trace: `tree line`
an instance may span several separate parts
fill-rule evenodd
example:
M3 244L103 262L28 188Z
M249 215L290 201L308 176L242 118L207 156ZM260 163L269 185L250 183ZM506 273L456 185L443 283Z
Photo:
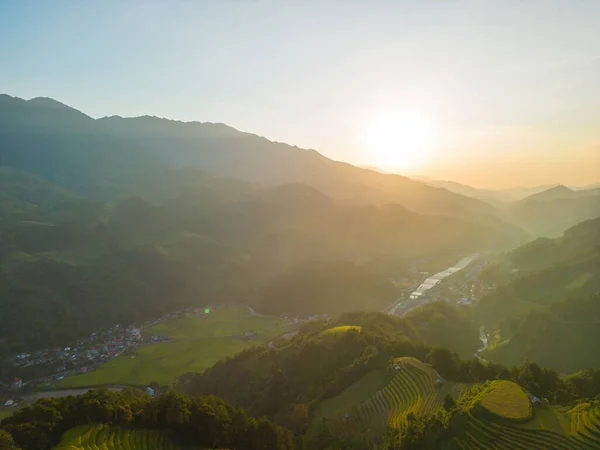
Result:
M417 339L413 341L415 331L410 322L381 314L357 313L343 316L345 321L362 325L361 331L350 331L337 335L322 332L333 323L312 324L280 349L255 348L246 350L232 358L218 363L203 373L188 373L180 378L177 388L190 395L216 394L235 404L246 408L253 414L266 416L291 430L298 436L304 436L320 403L324 400L337 395L373 370L393 370L393 358L405 356L416 358L429 364L445 379L468 383L476 383L492 380L512 380L532 394L555 404L567 405L580 399L593 397L600 394L600 370L588 370L567 376L561 376L555 371L530 362L511 368L477 359L462 359L455 353L445 348L429 346Z
M252 418L242 409L214 396L192 398L172 391L152 398L143 391L129 388L117 393L102 389L90 391L82 395L42 399L31 405L23 407L0 423L0 450L11 449L36 450L53 448L59 441L64 432L74 427L90 423L100 423L123 427L150 429L174 430L183 443L205 448L227 448L243 450L263 449L268 450L283 450L296 448L292 433L264 418Z

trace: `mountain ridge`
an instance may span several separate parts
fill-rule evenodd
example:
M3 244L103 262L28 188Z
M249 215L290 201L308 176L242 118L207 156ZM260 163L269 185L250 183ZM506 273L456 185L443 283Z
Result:
M513 227L498 217L496 209L483 201L453 193L445 189L435 188L396 174L382 174L330 159L312 149L303 149L287 144L274 142L255 134L243 132L224 124L205 122L183 122L149 116L134 118L121 118L114 116L94 119L73 108L48 108L37 105L39 99L27 108L14 107L28 101L4 95L11 101L0 101L0 143L4 145L0 153L3 163L54 181L58 181L68 188L86 183L97 178L113 177L115 173L127 173L153 170L157 168L195 166L218 176L271 185L299 182L310 184L322 192L339 200L357 203L399 203L418 213L441 215L462 218L500 227ZM43 148L57 149L51 161L45 162L49 156L42 152ZM77 166L78 172L74 173L71 167L66 171L65 163ZM44 99L42 103L55 100Z

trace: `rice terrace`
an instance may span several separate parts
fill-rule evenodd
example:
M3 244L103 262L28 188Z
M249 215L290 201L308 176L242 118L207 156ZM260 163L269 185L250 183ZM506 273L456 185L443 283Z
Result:
M60 442L55 448L55 450L96 450L101 449L106 450L129 449L176 450L181 450L183 449L173 438L172 434L164 431L156 430L132 429L114 427L98 424L92 424L76 427L64 433Z
M406 423L407 417L410 413L417 414L432 412L441 407L444 396L448 393L457 398L467 385L442 380L440 376L428 365L413 358L404 357L395 359L392 374L384 377L378 387L371 382L372 391L370 396L359 403L349 408L339 400L348 394L344 392L337 397L326 401L321 405L320 412L317 416L317 420L327 419L335 433L355 433L359 430L374 437L384 431L386 424L397 429ZM371 373L356 384L365 383L366 379L375 377ZM347 391L355 388L351 386Z
M444 449L562 449L600 449L600 403L582 403L572 408L548 405L540 402L533 405L525 391L512 381L496 381L472 385L444 380L427 364L413 358L402 357L394 360L393 373L371 372L336 397L324 401L319 407L312 427L324 422L335 436L367 436L370 442L376 442L378 436L385 432L385 427L400 428L405 426L411 415L418 416L439 410L443 404L444 397L449 394L469 412L457 418L453 425L453 437L442 444Z

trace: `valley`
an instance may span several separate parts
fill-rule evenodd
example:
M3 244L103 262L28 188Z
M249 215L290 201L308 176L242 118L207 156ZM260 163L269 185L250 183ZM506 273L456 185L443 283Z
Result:
M124 1L24 0L0 3L0 450L600 450L600 433L600 1L545 0L299 1Z
M318 153L274 142L218 124L182 123L156 118L92 118L59 102L24 100L0 97L0 328L0 372L1 428L9 431L26 450L37 447L24 429L35 429L43 448L196 448L170 434L173 429L217 449L248 433L258 440L260 426L285 447L323 450L389 448L549 448L593 448L598 442L600 366L591 344L598 340L600 214L597 189L544 188L512 200L485 201L491 193L433 186L397 175L384 174L329 160ZM59 417L46 429L31 412ZM85 411L85 421L74 420L73 407ZM53 154L51 164L40 148ZM216 428L193 428L210 422ZM171 160L161 150L170 147Z
M419 307L429 301L439 301L440 294L428 298L425 294L430 290L438 285L444 279L464 269L479 257L479 255L476 255L463 258L454 265L438 273L427 278L413 291L408 295L408 299L400 302L389 310L389 314L405 315L410 309ZM462 289L458 288L459 291L466 291L464 285ZM446 301L450 300L448 297Z

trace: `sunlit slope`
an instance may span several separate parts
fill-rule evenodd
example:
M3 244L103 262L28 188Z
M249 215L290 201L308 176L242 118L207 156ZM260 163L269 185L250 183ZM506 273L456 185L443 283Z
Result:
M557 449L565 450L578 449L600 449L600 410L597 404L583 403L571 409L547 405L539 405L531 408L532 418L522 418L528 409L525 405L518 386L510 387L511 382L502 381L485 384L475 398L476 403L469 413L459 417L453 422L454 436L444 447L451 449ZM491 414L483 408L494 409Z
M556 423L563 420L571 421L571 432L564 433L537 427L539 423L528 425L512 425L470 415L461 419L461 431L447 444L446 448L451 449L551 449L569 450L578 449L600 449L600 412L597 407L592 407L588 411L576 413L567 413L560 417L563 414L553 411L551 406L549 411L545 411L540 407L534 407L534 415L544 414L549 416L553 416Z
M492 416L499 419L507 421L525 422L532 418L532 406L527 394L524 389L514 382L505 380L497 380L483 383L474 386L460 398L460 402L464 409L473 415L482 416Z
M409 412L418 415L433 412L442 406L443 399L446 394L451 393L456 399L467 385L443 380L430 366L413 358L402 357L394 361L393 373L389 374L386 381L378 387L373 386L372 394L363 401L345 410L331 408L332 404L341 403L338 398L345 395L345 391L337 397L328 400L321 405L320 411L325 412L322 416L330 423L333 432L343 434L354 433L360 430L376 435L382 432L387 425L394 427L400 427L406 422ZM347 391L353 389L352 385Z
M141 430L112 427L100 424L92 424L74 428L64 433L60 442L55 448L55 450L117 450L124 449L147 450L179 450L183 448L174 442L167 432L156 430Z
M343 334L352 331L356 332L360 332L361 331L361 327L359 326L348 325L344 326L338 326L327 329L322 332L321 331L321 336L336 335Z

